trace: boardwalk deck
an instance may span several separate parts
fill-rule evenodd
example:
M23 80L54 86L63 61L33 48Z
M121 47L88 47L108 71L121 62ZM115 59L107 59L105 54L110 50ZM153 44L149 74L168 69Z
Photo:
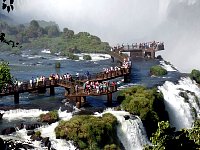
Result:
M21 93L37 91L39 92L44 91L44 93L48 87L50 90L50 95L54 95L55 93L54 88L57 87L62 87L66 89L66 93L64 94L69 98L73 98L74 96L78 104L77 107L80 108L81 106L81 97L85 97L83 98L86 99L86 96L96 96L107 95L109 105L110 104L112 103L112 93L117 91L117 86L109 85L107 90L100 91L99 93L94 89L89 93L85 92L82 86L86 81L93 82L101 82L121 77L127 78L127 75L131 74L130 73L130 67L127 68L123 67L118 67L118 69L107 72L101 72L94 74L91 75L87 77L85 76L80 76L78 81L74 78L73 77L71 81L65 79L53 80L45 79L44 81L40 81L37 83L30 84L29 81L23 82L20 86L18 85L9 85L1 90L0 94L1 98L3 96L14 95L14 101L15 103L19 103L19 94ZM116 52L109 52L111 56L117 58L120 62L124 62L124 57L126 60L128 56L123 54L119 53L119 51L114 51ZM78 85L78 92L75 92L75 85Z

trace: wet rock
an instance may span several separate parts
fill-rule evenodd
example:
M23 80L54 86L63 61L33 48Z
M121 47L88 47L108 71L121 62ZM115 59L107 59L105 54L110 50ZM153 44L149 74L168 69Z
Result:
M3 139L1 137L0 140L0 147L2 150L6 149L6 146Z
M133 120L138 119L137 116L133 115L132 114L130 118Z
M20 130L24 128L24 124L22 123L19 124L15 127L18 128Z
M130 116L128 115L126 115L124 116L125 120L131 119L130 118Z
M32 124L28 124L24 125L27 131L28 130L33 130L40 127L42 124L36 123Z
M5 113L0 113L0 120L2 120L2 118L4 114Z
M42 139L42 138L34 134L35 135L33 135L29 138L32 139L34 141L41 141Z
M43 114L40 116L40 120L41 122L45 122L50 124L55 122L58 121L58 118L51 115L53 114L48 113L47 114Z
M49 137L46 137L42 139L42 142L46 148L47 146L49 150L51 147L51 143L49 139Z
M3 135L8 135L14 132L16 132L15 128L13 127L8 127L4 129L1 131L2 136Z
M31 130L26 132L28 133L27 134L28 136L36 134L35 133L35 131Z

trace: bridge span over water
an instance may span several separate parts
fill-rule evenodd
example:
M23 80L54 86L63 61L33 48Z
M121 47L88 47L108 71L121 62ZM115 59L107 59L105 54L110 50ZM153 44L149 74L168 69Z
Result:
M30 84L29 81L25 82L23 82L20 86L16 85L10 85L0 91L0 95L1 97L10 95L14 95L14 101L16 104L19 103L19 95L20 93L31 92L35 92L35 91L43 93L48 89L51 96L55 94L55 88L58 87L63 87L65 90L65 95L67 98L72 100L76 102L77 109L78 108L79 108L85 103L87 95L88 96L96 96L107 95L107 99L108 105L110 105L111 107L112 101L112 93L116 92L117 90L117 84L113 82L111 83L106 83L107 87L106 88L102 88L102 90L90 89L90 92L84 90L86 89L82 86L87 82L91 83L92 82L104 83L106 81L120 77L124 77L124 82L128 82L131 72L131 63L128 63L130 57L138 57L142 57L155 58L155 52L160 50L164 50L164 45L162 44L150 43L152 44L146 44L132 45L132 47L128 45L120 47L115 47L111 49L112 50L107 52L109 53L114 62L114 58L118 60L121 64L121 66L116 69L108 71L109 72L101 72L91 75L88 79L84 76L79 77L79 79L73 78L70 81L65 79L45 79L44 81L40 81L37 83ZM130 52L130 56L126 55L121 52Z
M96 89L90 89L90 90L89 94L83 87L83 85L87 82L92 83L90 82L97 83L103 83L106 81L120 77L124 77L124 81L127 82L131 70L131 66L121 66L116 69L113 68L113 70L99 72L91 75L90 75L88 79L86 76L79 76L79 77L78 81L75 77L70 80L66 79L55 79L53 78L49 79L49 78L39 82L30 84L29 80L19 85L8 85L0 91L0 97L12 95L14 96L14 101L17 105L19 102L19 97L20 93L31 92L35 92L44 93L48 89L50 95L54 95L55 93L55 88L58 87L63 87L65 90L65 96L69 99L76 101L76 105L79 109L85 101L87 96L96 96L107 95L107 100L109 105L113 104L112 103L112 93L116 92L117 90L117 84L113 82L106 82L107 87L105 89L103 88L98 91L98 93ZM111 54L121 57L119 54L117 54L114 52ZM123 57L123 59L121 58L121 62L125 57ZM78 87L77 89L75 88Z

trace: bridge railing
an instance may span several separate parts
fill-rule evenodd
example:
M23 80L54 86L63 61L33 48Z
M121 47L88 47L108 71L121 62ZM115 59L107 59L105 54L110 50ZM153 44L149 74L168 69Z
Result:
M79 87L77 92L75 89L75 87L70 89L70 92L68 96L78 96L89 95L93 96L98 95L106 94L114 92L118 91L117 90L117 84L113 85L110 85L105 88L105 87L100 88L100 86L98 91L96 88L90 88L90 89L89 91L83 88L84 87Z

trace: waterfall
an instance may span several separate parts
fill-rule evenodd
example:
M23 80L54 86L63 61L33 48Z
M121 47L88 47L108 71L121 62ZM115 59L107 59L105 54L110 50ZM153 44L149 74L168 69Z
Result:
M54 130L58 124L60 122L56 122L49 125L44 125L34 130L36 131L40 131L42 137L49 137L49 138L51 142L51 148L58 149L58 150L62 149L69 150L75 150L76 148L73 144L73 142L71 141L67 141L64 139L56 139L56 136ZM27 135L27 131L24 127L24 129L18 130L13 134L9 135L0 135L1 138L5 140L10 140L8 139L16 140L20 141L19 140L25 144L26 143L35 147L35 149L39 150L43 150L44 148L41 142L42 141L31 141L30 136ZM37 109L23 110L25 109L15 109L17 110L4 111L0 111L4 113L3 119L7 119L10 120L18 118L29 117L37 117L42 113L46 113L49 111L44 111ZM72 114L74 114L70 112L69 114L67 111L61 111L61 109L58 110L59 118L62 120L68 120L72 118ZM77 111L76 109L75 112Z
M164 97L166 110L168 111L169 115L170 124L175 127L176 127L176 130L179 130L183 128L191 128L195 118L199 117L200 109L200 100L199 102L200 96L200 90L198 86L195 81L193 81L189 78L181 78L177 84L171 83L173 82L166 81L163 86L159 86L158 89L163 93Z
M115 111L111 109L106 109L101 115L105 113L110 113L114 115L117 119L119 123L117 127L117 134L119 139L123 145L126 150L142 150L144 145L149 144L151 144L150 143L147 137L146 132L143 126L141 119L137 116L133 116L128 113L129 112L123 111ZM130 116L131 117L127 120L126 121L124 117L126 115Z

